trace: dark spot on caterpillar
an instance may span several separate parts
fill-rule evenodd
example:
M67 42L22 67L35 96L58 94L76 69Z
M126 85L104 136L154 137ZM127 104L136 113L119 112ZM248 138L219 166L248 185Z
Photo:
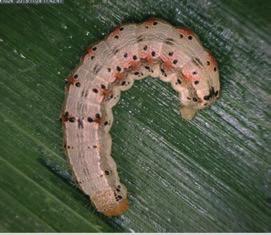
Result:
M177 79L177 83L180 84L181 84L181 80L179 79Z
M160 68L160 72L161 71L163 76L167 77L167 74L166 74L164 69L162 68Z
M69 115L70 114L66 111L63 116L62 115L61 121L65 121L64 122L68 121Z
M176 60L173 60L173 64L177 64L178 60L174 59Z
M108 121L105 121L104 124L104 126L108 125Z
M153 25L157 25L159 23L155 21L154 23L153 21Z
M77 73L76 75L75 73L74 78L77 79L78 77Z
M148 26L146 24L145 28L148 29Z
M214 95L217 96L219 92L218 90L217 90Z
M114 38L117 39L120 37L117 35L115 35Z
M111 72L111 68L107 68L108 72Z
M97 147L97 145L93 145L93 148L96 149Z
M94 51L98 48L95 47L93 47L92 50Z
M80 82L78 82L74 85L76 85L76 87L80 87L81 83L80 85Z
M95 93L98 93L98 91L95 87L92 91Z
M99 74L97 73L101 70L102 66L101 66L97 64L96 64L93 69L94 74Z
M116 68L119 73L121 70L121 69L118 65Z
M103 84L101 84L101 88L104 89L106 89L106 86Z
M80 117L79 119L78 117L78 126L79 130L81 127L83 130L83 122Z
M87 121L91 123L92 121L93 123L93 120L90 116L89 118L88 116Z
M203 66L203 64L200 59L196 57L197 58L192 59L195 61L200 65Z
M122 198L122 196L120 195L114 194L115 196L116 201L120 201Z
M211 96L207 95L203 97L205 101L206 100L209 100L211 98L209 97Z
M193 96L193 101L196 102L198 101L198 99L194 97Z
M142 35L141 35L137 37L137 42L139 42L143 41L143 39Z
M100 119L101 117L99 113L96 113L95 116L97 119Z
M192 74L195 75L198 73L195 71L194 70Z
M120 30L121 31L125 28L121 27Z
M135 72L134 75L139 75L139 72Z
M209 96L212 97L216 94L215 93L214 87L211 87Z
M75 117L69 117L69 122L75 122Z
M151 55L154 57L156 55L155 51L152 51Z
M183 38L183 34L180 34L180 38Z
M150 71L150 67L149 66L145 66L145 70L146 68L149 72Z
M207 65L209 66L210 65L210 61L207 61Z
M85 90L82 90L81 93L81 97L84 97L85 95Z
M109 175L111 173L107 170L104 171L106 175Z
M207 106L208 104L209 103L204 103L204 106Z
M121 185L119 185L116 187L120 189L121 187Z
M126 52L124 55L124 58L127 58L128 54Z
M91 56L91 60L93 60L95 57L96 56Z
M192 36L190 34L188 37L189 40L192 40Z
M115 189L117 190L115 191L120 192L120 189L118 188Z
M168 54L169 56L173 56L173 52L169 52Z
M193 58L192 61L197 67L203 66L203 65L200 59L198 58Z
M164 42L168 45L173 45L175 44L171 41L164 40L166 41Z
M172 41L173 43L174 39L172 38L166 38L167 41Z
M215 72L217 70L215 66L214 69Z
M67 148L70 149L70 146L68 144Z
M125 85L126 83L124 80L121 84L121 85Z
M137 60L137 56L135 54L133 57L133 60Z
M189 97L186 98L189 100L191 100L191 98Z
M194 83L195 85L199 84L199 81L197 79Z
M145 45L143 49L146 51L147 49L147 45Z
M183 78L184 78L184 73L183 75L182 71L180 71L179 74L180 77Z
M118 53L119 51L119 49L115 48L113 51L113 53L114 55Z

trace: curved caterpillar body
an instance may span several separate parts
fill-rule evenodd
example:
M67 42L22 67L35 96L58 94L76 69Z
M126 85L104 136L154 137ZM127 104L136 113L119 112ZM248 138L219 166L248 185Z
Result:
M133 84L134 80L138 80L147 76L158 77L165 82L171 82L173 89L178 92L181 104L180 113L183 118L189 120L195 115L197 111L209 106L218 98L220 91L219 75L216 61L209 51L203 47L198 38L191 30L184 28L177 28L163 21L156 19L150 19L140 24L127 24L117 28L104 40L89 48L81 63L67 80L66 97L63 108L62 119L64 130L64 146L75 177L82 191L89 196L97 210L108 216L118 216L128 209L127 191L124 185L120 183L115 162L111 156L111 137L109 132L113 122L112 108L119 100L121 91L129 89Z

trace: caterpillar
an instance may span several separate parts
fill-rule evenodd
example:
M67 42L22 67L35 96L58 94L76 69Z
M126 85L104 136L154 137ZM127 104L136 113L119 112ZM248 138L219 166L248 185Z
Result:
M190 120L194 117L197 111L210 106L220 95L220 87L218 67L216 60L207 49L203 47L197 36L188 28L175 27L163 20L152 18L140 24L126 24L116 28L103 40L88 48L86 53L81 59L81 63L66 80L65 94L66 94L61 117L64 133L64 147L75 178L80 188L91 200L97 210L107 216L118 216L125 212L128 208L127 189L120 181L115 163L111 155L112 140L109 132L113 123L112 108L119 102L121 91L127 90L132 87L134 81L148 77L159 78L163 81L170 82L174 90L178 92L181 105L180 112L183 119Z

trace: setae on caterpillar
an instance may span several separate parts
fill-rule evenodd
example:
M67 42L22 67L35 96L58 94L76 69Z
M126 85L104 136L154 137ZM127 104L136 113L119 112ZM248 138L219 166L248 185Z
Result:
M113 122L112 108L118 103L121 91L128 90L133 84L134 80L142 79L148 76L157 77L166 82L170 82L174 90L178 91L181 104L180 112L182 117L187 120L192 119L197 111L211 105L220 96L220 88L218 66L215 59L208 50L204 48L195 34L190 29L174 27L166 22L158 19L150 19L140 24L127 24L117 28L104 40L89 48L86 55L82 59L81 64L76 68L71 76L66 79L66 95L61 118L64 130L64 146L75 177L82 191L89 196L98 211L108 216L119 216L128 209L127 191L124 185L120 183L115 162L111 156L111 150L112 140L109 132Z

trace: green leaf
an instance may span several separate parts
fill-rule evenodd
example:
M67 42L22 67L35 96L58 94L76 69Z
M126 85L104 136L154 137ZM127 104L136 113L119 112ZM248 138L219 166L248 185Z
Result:
M271 230L271 211L270 88L270 42L270 5L268 0L256 1L231 1L199 0L191 1L131 0L88 0L76 1L66 0L64 5L0 5L0 149L0 232L115 232L119 231L154 232L266 232ZM141 22L150 16L162 18L176 25L190 27L199 35L204 45L212 51L219 63L222 86L222 96L210 109L200 112L192 122L186 122L179 117L177 96L170 86L156 79L137 81L132 89L124 93L120 102L114 110L113 143L113 156L117 164L122 181L129 190L130 210L119 218L106 218L95 211L89 200L73 183L62 147L62 130L58 120L64 97L64 79L78 63L88 45L102 39L116 26L124 22Z

